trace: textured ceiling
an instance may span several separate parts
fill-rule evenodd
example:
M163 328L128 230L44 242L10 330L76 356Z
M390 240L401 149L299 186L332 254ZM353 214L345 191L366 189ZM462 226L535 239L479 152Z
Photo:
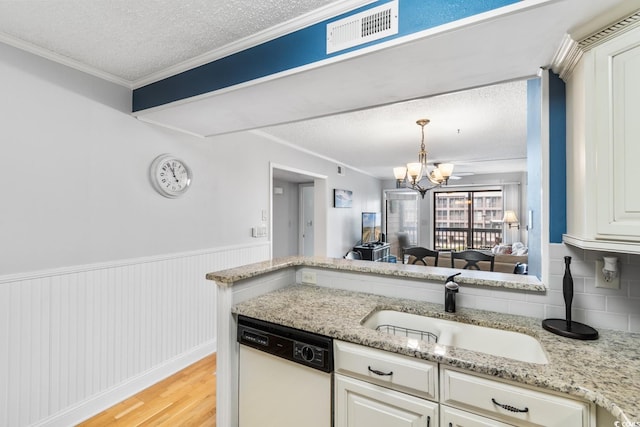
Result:
M28 43L112 75L129 82L135 82L183 62L231 44L335 2L335 0L236 0L232 1L206 0L29 0L10 1L3 0L0 4L0 34Z
M493 173L497 170L526 171L526 81L519 81L394 104L386 106L260 129L260 131L286 141L290 141L308 150L318 152L331 158L333 153L340 153L340 160L347 164L354 165L375 175L388 178L392 176L391 166L400 166L416 161L421 139L420 127L414 122L421 118L428 118L431 122L425 126L425 141L430 163L454 162L458 173Z
M219 97L224 106L237 105L239 109L221 110L213 97L215 111L228 114L230 119L216 121L225 124L234 123L235 128L220 129L217 134L251 128L269 138L304 149L383 178L391 178L391 168L415 159L420 140L420 130L414 120L425 117L432 121L426 128L426 142L431 161L453 161L458 173L492 173L524 170L526 153L526 91L524 82L490 85L497 82L522 79L534 75L538 67L548 65L563 36L585 23L610 19L609 12L618 7L639 7L640 0L526 0L516 4L522 12L476 23L461 31L449 31L425 40L428 48L407 54L403 46L386 50L383 56L370 55L362 60L373 71L388 63L418 72L421 65L436 61L427 78L400 78L393 69L378 80L364 84L364 91L349 82L361 79L361 68L346 61L312 71L316 87L345 94L332 105L335 111L352 111L338 115L314 110L315 106L326 104L328 100L305 94L309 84L302 72L285 78L227 91ZM0 0L0 42L4 42L129 87L136 87L182 71L295 29L368 3L370 0L232 0ZM216 134L192 130L211 123L209 110L192 101L184 112L168 109L157 113L167 115L166 119L192 121L191 132L202 135ZM299 94L296 103L283 96L261 96L274 88L281 95ZM247 105L260 105L268 100L272 102L254 114L247 114ZM371 86L384 93L384 99L371 100ZM420 89L417 83L436 85L435 90ZM456 91L456 93L426 98L427 94ZM470 80L463 70L480 79ZM488 85L480 88L462 91L460 89ZM275 111L284 117L271 118ZM338 77L327 75L333 70ZM422 98L406 102L395 101ZM288 124L264 127L276 123Z

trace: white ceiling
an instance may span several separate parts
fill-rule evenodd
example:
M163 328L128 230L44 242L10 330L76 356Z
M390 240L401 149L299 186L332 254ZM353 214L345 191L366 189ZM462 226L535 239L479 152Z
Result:
M421 117L432 119L425 129L430 160L456 163L456 172L481 173L524 170L526 154L526 86L522 79L534 76L540 66L550 65L564 35L596 19L604 25L619 12L612 9L638 7L639 0L526 0L506 9L504 14L481 20L468 19L456 27L429 33L423 38L350 57L342 61L279 76L274 79L212 94L195 102L181 103L141 114L139 118L196 134L211 135L250 129L272 139L307 150L379 177L391 178L391 167L415 160L420 140L420 128L414 122ZM0 0L0 41L57 61L133 89L265 40L369 2L365 0L237 0L224 2L211 0ZM212 121L210 111L221 113L220 120Z

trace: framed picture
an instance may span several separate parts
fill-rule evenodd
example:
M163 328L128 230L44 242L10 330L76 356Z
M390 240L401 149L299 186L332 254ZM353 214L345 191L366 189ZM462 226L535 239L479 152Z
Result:
M352 208L352 191L338 189L334 189L334 208Z

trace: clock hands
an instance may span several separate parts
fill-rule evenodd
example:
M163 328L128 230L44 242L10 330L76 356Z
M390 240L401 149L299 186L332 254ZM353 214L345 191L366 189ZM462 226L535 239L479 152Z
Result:
M179 181L179 180L176 175L175 173L175 169L171 164L170 162L168 165L177 184Z

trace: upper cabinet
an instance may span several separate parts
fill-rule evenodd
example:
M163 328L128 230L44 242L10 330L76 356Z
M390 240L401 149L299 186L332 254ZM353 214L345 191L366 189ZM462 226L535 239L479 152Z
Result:
M564 242L581 248L628 253L640 253L640 12L625 18L577 43L577 53L568 73L563 77L567 84L567 232L564 236Z

